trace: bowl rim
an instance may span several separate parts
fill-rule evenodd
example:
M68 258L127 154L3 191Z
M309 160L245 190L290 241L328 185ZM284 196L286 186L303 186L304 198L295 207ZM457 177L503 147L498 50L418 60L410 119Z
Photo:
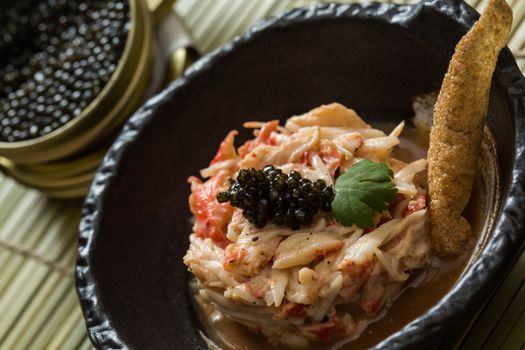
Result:
M277 16L261 20L244 33L218 49L203 57L191 66L184 75L159 94L153 97L130 118L105 156L97 172L85 201L79 230L77 263L75 274L77 291L91 341L98 348L125 348L129 347L113 326L110 316L100 303L100 294L91 267L94 249L99 230L104 200L111 186L121 159L128 145L134 141L164 101L199 75L209 69L219 59L238 47L255 39L269 27L283 27L312 20L337 17L369 19L405 27L410 20L423 12L434 11L445 15L462 26L466 33L480 15L462 0L424 0L416 5L403 5L388 3L320 4L288 10ZM525 213L520 208L525 208L525 79L519 69L509 49L505 48L500 54L497 68L499 76L509 85L504 87L510 102L515 124L515 147L510 184L502 201L500 211L493 229L493 235L478 258L440 301L422 315L376 345L374 349L384 348L397 349L424 344L436 344L445 331L453 331L454 324L443 322L476 310L490 291L490 286L497 286L523 246L524 238L521 233L525 227ZM489 274L478 273L488 268L495 272Z

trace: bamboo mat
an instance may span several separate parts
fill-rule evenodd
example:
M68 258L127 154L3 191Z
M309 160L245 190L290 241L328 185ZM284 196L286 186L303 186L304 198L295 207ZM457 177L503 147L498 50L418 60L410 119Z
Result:
M91 349L74 287L73 273L76 254L76 233L81 205L81 201L50 200L34 190L23 187L7 177L0 174L0 349ZM243 31L260 18L278 13L287 8L301 6L316 2L311 0L178 0L175 9L202 52L207 52L221 45ZM457 348L462 341L461 348L470 349L521 349L525 343L525 254L523 254L503 284L496 290L494 295L476 321L472 323L471 330L447 340L444 349ZM525 0L506 0L514 7L514 24L509 46L517 58L520 69L525 70ZM469 0L470 5L482 8L487 0ZM396 0L391 2L406 3L417 2Z

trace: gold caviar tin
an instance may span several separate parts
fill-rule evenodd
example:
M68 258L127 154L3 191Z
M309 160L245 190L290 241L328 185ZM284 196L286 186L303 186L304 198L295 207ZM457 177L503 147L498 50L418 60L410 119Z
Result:
M124 51L118 65L108 82L97 96L82 112L79 116L46 135L29 140L14 142L0 142L0 155L22 164L38 163L55 160L73 155L85 150L87 146L101 139L109 133L110 129L104 127L110 124L112 115L108 114L114 105L119 102L126 89L130 86L133 77L137 75L147 80L150 72L143 64L139 72L139 62L145 60L145 56L151 56L152 27L151 20L145 4L142 0L129 0L131 25Z
M12 142L0 142L0 169L23 184L40 190L51 197L62 198L80 197L86 194L95 172L111 141L127 118L138 108L143 101L152 73L156 24L172 9L175 0L128 0L129 4L131 24L125 47L117 67L102 90L80 115L48 134L28 140ZM167 82L177 77L190 64L197 59L198 55L194 49L183 47L173 52L168 63L169 67Z

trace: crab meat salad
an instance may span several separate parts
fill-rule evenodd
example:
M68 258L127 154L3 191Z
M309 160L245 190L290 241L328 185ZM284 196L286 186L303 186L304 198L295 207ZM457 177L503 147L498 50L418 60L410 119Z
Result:
M391 303L406 287L417 273L429 265L433 255L429 235L426 193L423 186L426 159L421 159L408 163L391 157L391 152L398 144L404 121L389 134L371 127L352 110L333 102L288 119L283 127L278 120L266 122L246 122L243 127L253 129L254 138L237 147L233 144L238 131L233 130L225 137L209 166L200 171L200 177L190 177L191 190L189 205L195 219L188 249L183 261L195 277L198 294L208 304L214 318L227 318L265 336L269 343L281 346L304 347L314 343L340 343L356 339L370 323L380 318Z

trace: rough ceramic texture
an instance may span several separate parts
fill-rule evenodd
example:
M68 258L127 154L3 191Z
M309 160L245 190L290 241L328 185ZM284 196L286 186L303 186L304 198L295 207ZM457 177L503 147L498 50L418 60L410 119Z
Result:
M291 93L288 97L291 106L281 99L274 106L264 109L272 100L264 100L273 93L261 91L262 102L251 111L248 107L257 100L244 101L250 91L239 93L238 110L226 94L235 83L221 77L221 68L216 67L219 61L227 72L231 68L225 62L242 62L236 52L249 52L250 47L264 45L260 38L275 40L298 26L308 31L311 26L330 27L327 21L338 22L334 27L343 28L346 24L373 28L369 36L374 37L373 31L387 30L409 38L427 49L420 51L430 57L419 65L432 68L411 67L415 89L428 91L438 88L455 43L478 16L463 1L427 1L417 6L401 6L381 4L355 5L324 5L289 11L278 17L262 21L245 34L197 62L184 76L146 104L130 119L107 154L97 174L85 203L79 234L78 258L76 272L77 288L90 336L96 348L148 348L205 349L186 289L187 275L180 259L186 247L190 225L182 223L180 216L189 216L186 206L187 187L181 179L203 166L227 130L237 127L246 116L241 114L244 107L252 119L269 119L275 115L285 116L333 99L346 103L367 114L374 115L373 105L384 103L399 115L408 113L410 88L400 85L399 92L386 80L379 83L378 94L370 101L354 88L347 86L323 95L322 83L318 93L300 92L312 101L305 102ZM493 87L488 122L496 136L502 174L503 202L492 238L479 258L449 293L428 312L382 342L376 347L394 349L434 346L448 333L461 328L481 305L488 294L500 280L523 246L525 167L525 81L507 49L501 54ZM205 139L208 144L203 151L180 130L173 130L171 138L187 140L188 146L177 153L170 152L166 128L177 124L179 115L191 118L191 109L200 109L202 114L211 115L207 127L218 131ZM221 102L232 110L233 121L213 117L213 113L198 105L187 106L184 101L198 101L193 84L207 89L202 102L221 115ZM236 68L251 78L252 70L269 69L247 59L244 66ZM163 166L178 179L173 185L163 172ZM188 167L170 168L169 158L179 165L188 160ZM419 61L417 55L408 57L406 62ZM395 75L393 85L405 76ZM148 150L147 142L154 143L161 142ZM282 88L276 80L276 90ZM332 60L334 52L327 54ZM429 77L419 79L423 73ZM161 218L174 217L173 221ZM310 77L305 71L305 81ZM202 83L201 78L211 81ZM394 52L393 57L402 57Z

